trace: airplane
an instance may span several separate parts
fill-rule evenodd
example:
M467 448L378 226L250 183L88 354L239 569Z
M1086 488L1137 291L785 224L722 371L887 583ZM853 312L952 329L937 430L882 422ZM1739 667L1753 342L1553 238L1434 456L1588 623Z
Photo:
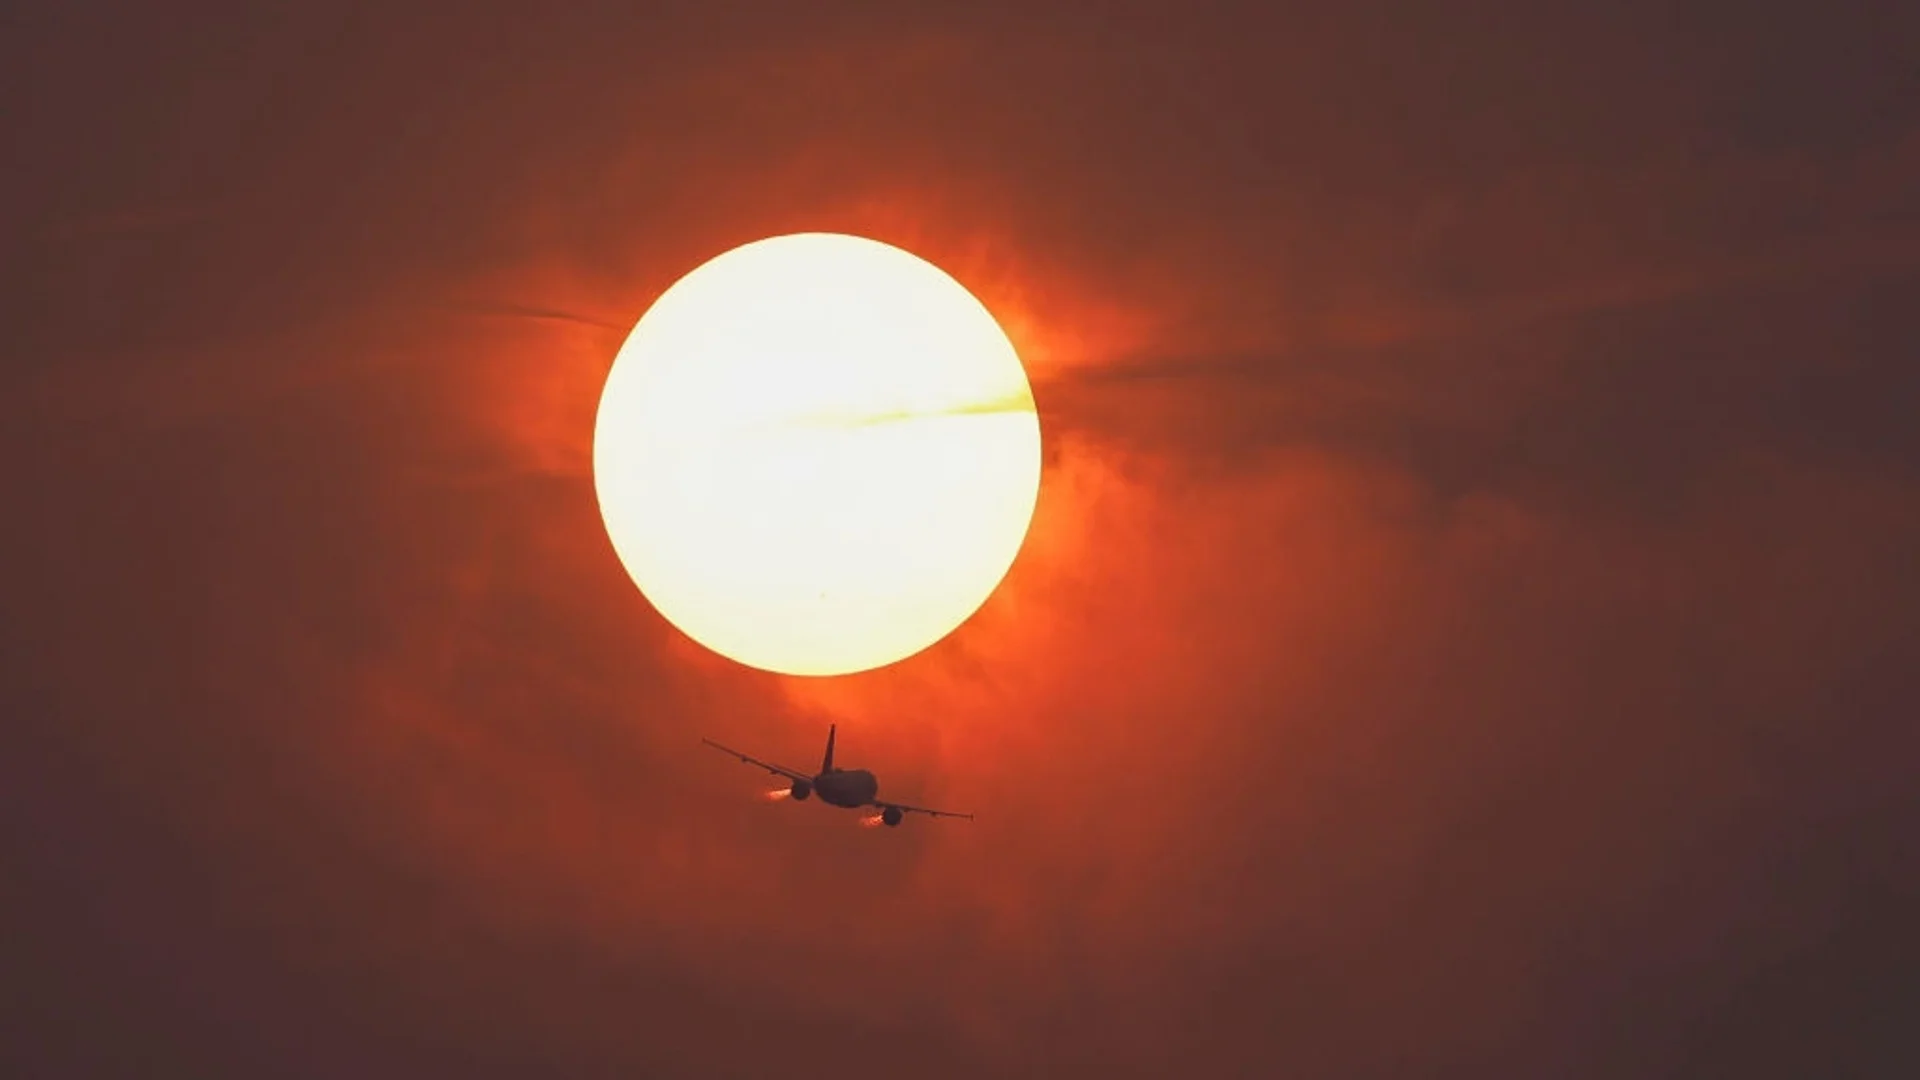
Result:
M830 725L824 758L819 772L811 776L789 767L762 761L705 738L700 741L748 764L752 764L791 781L790 794L794 800L804 800L817 791L823 803L846 809L877 808L881 811L880 820L889 827L897 827L908 812L973 820L973 814L937 810L876 799L878 784L873 772L862 769L849 770L836 768L834 764L834 748L837 725Z

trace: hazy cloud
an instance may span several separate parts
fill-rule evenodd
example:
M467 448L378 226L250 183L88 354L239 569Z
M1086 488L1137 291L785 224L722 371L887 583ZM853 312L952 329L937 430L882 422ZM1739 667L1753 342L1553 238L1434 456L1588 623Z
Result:
M1894 8L1802 17L1507 6L1245 16L1161 9L779 12L738 4L518 13L503 9L43 14L0 49L22 107L5 111L8 363L0 474L9 482L4 829L15 937L3 996L12 1057L38 1073L260 1075L819 1074L1063 1076L1897 1072L1916 1053L1891 1004L1912 988L1912 713L1920 700L1912 303L1916 116ZM589 476L597 391L626 328L673 279L732 243L799 228L856 230L914 248L982 296L1028 361L1048 455L1033 530L1002 589L953 637L890 669L837 680L776 679L706 654L645 607L606 543ZM764 779L698 746L700 735L806 761L830 723L896 795L981 815L885 831L762 798Z

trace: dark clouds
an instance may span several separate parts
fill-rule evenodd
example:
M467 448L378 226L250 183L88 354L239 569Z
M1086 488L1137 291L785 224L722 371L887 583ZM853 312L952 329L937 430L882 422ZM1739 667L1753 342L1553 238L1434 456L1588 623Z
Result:
M8 493L5 760L6 1054L45 1074L826 1075L850 1055L899 1075L1890 1073L1915 1056L1896 1003L1911 996L1916 642L1915 269L1913 17L1890 5L1814 14L1483 6L1246 18L1129 4L1077 12L761 14L748 5L631 9L18 14L4 49ZM602 538L586 463L597 384L623 326L672 278L731 243L791 228L848 228L908 244L958 273L1005 319L1033 370L1050 453L1033 535L1003 589L952 639L894 669L827 683L764 678L697 651L642 606ZM821 810L761 803L762 780L698 749L703 733L805 761L829 719L897 795L981 810L974 824L870 833Z

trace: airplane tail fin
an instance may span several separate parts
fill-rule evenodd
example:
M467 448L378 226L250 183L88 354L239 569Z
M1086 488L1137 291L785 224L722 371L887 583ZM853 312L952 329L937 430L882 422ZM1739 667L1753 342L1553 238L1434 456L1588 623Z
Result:
M833 772L834 743L837 725L830 725L829 736L827 741L823 763L821 769L822 773Z

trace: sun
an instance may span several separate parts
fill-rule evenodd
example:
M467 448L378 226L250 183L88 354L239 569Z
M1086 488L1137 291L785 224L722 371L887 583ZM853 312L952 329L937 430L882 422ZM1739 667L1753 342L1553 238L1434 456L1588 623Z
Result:
M677 281L643 314L614 361L601 397L594 434L594 477L601 512L617 556L644 596L672 625L703 645L744 665L792 675L837 675L881 667L917 653L950 633L978 609L1008 571L1030 524L1040 480L1040 429L1029 383L1011 341L981 302L940 268L895 246L844 234L798 233L756 241L718 255Z

